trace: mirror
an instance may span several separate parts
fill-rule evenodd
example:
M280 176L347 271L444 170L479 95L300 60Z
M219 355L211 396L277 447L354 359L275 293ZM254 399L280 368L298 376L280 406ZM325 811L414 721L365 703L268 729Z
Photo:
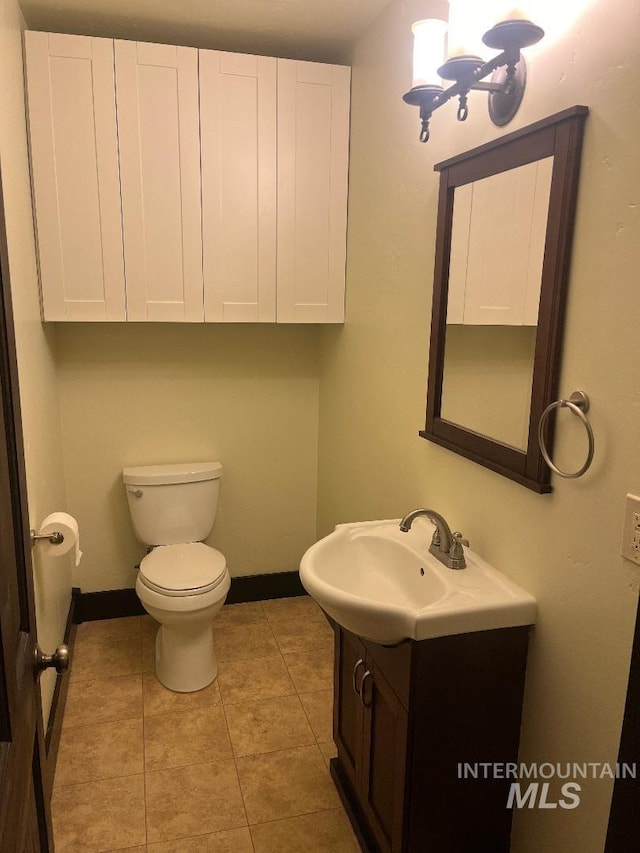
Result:
M527 447L534 356L553 158L545 158L455 188L449 268L444 365L441 412L443 418L522 450ZM494 213L500 210L500 224L495 223ZM512 401L509 407L500 406L503 399Z
M420 435L539 492L550 492L550 473L537 444L537 424L546 405L556 398L563 317L577 190L580 151L587 107L577 106L434 166L440 177L426 426Z

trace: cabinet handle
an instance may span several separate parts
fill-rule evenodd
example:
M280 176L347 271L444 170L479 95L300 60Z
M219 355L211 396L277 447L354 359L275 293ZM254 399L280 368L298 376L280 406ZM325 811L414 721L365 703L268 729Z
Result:
M367 678L371 677L371 672L367 669L364 674L360 683L360 690L359 694L361 699L362 705L366 708L371 708L371 702L365 702L365 685Z
M352 683L354 692L362 699L361 693L357 686L357 673L360 666L364 665L364 660L361 658L357 660L357 661L354 667L352 677Z

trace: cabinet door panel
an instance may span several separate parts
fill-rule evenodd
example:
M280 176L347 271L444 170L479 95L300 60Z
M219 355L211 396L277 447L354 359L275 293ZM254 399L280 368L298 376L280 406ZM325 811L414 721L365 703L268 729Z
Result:
M113 43L108 39L27 31L25 35L25 47L32 176L44 320L104 321L125 320L124 277L115 97Z
M201 50L199 54L200 108L202 150L202 194L205 319L209 321L253 322L276 322L276 60L272 58Z
M278 322L342 322L344 318L344 292L345 272L350 68L278 59Z
M363 708L359 695L355 692L353 684L356 665L358 661L362 661L356 674L359 681L363 677L365 652L364 648L356 637L339 628L336 632L334 687L334 737L338 754L338 759L355 792L359 786L359 778L361 771L362 730L363 726Z
M405 780L407 753L407 713L377 667L372 667L372 676L364 686L364 696L367 707L364 718L363 762L362 777L362 801L370 826L382 851L397 853L402 849Z
M203 302L197 49L174 46L115 41L117 99L128 320L173 321L203 321Z
M447 322L475 325L537 325L553 158L546 158L456 188L451 242ZM500 210L500 221L496 220L496 210Z

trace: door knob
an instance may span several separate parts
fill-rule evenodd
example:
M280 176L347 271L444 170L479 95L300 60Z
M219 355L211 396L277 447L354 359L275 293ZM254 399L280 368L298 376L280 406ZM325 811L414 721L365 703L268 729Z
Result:
M51 667L55 667L57 673L61 673L67 670L69 666L69 650L67 645L62 645L58 646L52 655L45 655L37 644L34 651L34 671L36 678L39 677L40 673L44 670Z

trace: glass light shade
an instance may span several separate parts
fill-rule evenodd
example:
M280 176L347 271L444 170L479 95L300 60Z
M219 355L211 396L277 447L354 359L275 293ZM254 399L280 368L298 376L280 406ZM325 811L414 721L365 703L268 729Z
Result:
M536 18L536 7L543 3L559 5L557 0L496 0L450 0L449 25L449 41L448 58L463 55L486 57L487 49L482 42L482 36L489 28L502 21L509 20L529 20L539 23Z
M426 19L415 22L411 27L414 36L413 51L413 87L427 85L441 86L442 83L436 70L442 65L445 54L444 48L447 29L447 22L437 19Z
M531 17L533 13L532 8L533 4L524 0L520 2L516 3L512 0L493 0L491 12L491 17L486 17L485 20L487 27L499 22L507 20L531 20L535 22L535 18Z
M449 23L448 58L465 55L482 57L487 54L487 49L482 42L482 36L487 29L495 23L494 7L498 5L498 0L450 0Z

